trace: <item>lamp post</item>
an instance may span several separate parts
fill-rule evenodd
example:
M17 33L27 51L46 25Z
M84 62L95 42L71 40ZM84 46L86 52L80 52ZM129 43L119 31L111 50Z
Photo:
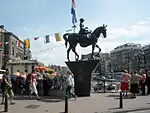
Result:
M12 60L9 60L10 65L11 75L13 74L13 69Z
M3 58L2 56L3 62L2 69L6 70L7 57L9 56L6 55L7 51L6 52L7 48L6 47L8 43L6 37L6 33L8 32L0 32L1 33L3 33L3 37L1 37L2 39L1 38L2 44L2 52L3 50L2 54L3 52ZM3 96L5 96L4 111L4 112L8 112L8 97L7 93ZM1 36L2 36L2 35L1 34Z
M8 45L8 42L6 38L8 37L6 37L7 33L8 32L4 32L3 46L3 60L4 60L2 68L5 69L6 69L6 66L8 58L7 50L8 46L7 48Z
M139 62L138 63L139 67L139 71L144 68L146 70L147 67L146 64L147 66L146 61L146 57L143 49L139 55L138 53L138 58Z

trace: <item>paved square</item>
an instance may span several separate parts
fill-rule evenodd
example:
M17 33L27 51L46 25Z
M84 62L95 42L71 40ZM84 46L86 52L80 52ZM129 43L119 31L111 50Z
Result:
M98 94L91 94L91 96L89 97L85 97L79 98L75 101L74 99L69 99L69 113L101 113L105 111L117 111L121 109L118 109L119 105L119 94L117 93L100 93ZM59 98L53 99L49 97L46 98L44 97L39 100L31 99L26 96L24 97L20 96L16 96L16 104L14 105L9 105L9 112L7 113L34 113L32 112L41 113L59 113L64 112L64 110L65 104L64 99L57 99ZM124 99L123 102L124 109L122 110L128 109L132 109L146 107L150 107L150 101L149 96L139 96L135 99ZM3 111L3 105L0 105L0 111Z

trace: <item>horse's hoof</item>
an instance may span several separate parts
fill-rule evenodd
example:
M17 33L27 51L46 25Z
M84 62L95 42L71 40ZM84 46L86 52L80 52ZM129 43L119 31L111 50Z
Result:
M80 60L78 59L77 57L76 61Z

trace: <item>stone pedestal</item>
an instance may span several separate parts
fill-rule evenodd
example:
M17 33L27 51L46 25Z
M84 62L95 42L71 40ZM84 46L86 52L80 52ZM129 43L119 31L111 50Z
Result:
M88 60L86 61L79 61L65 62L71 71L74 75L75 85L75 94L79 97L86 96L90 96L91 84L91 74L95 68L99 61L100 60Z

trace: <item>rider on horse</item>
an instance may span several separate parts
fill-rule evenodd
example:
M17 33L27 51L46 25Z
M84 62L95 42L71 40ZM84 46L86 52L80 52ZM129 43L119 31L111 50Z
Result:
M80 29L79 34L86 35L89 33L90 33L87 29L89 28L85 27L85 29L83 23L85 21L82 17L80 20Z

